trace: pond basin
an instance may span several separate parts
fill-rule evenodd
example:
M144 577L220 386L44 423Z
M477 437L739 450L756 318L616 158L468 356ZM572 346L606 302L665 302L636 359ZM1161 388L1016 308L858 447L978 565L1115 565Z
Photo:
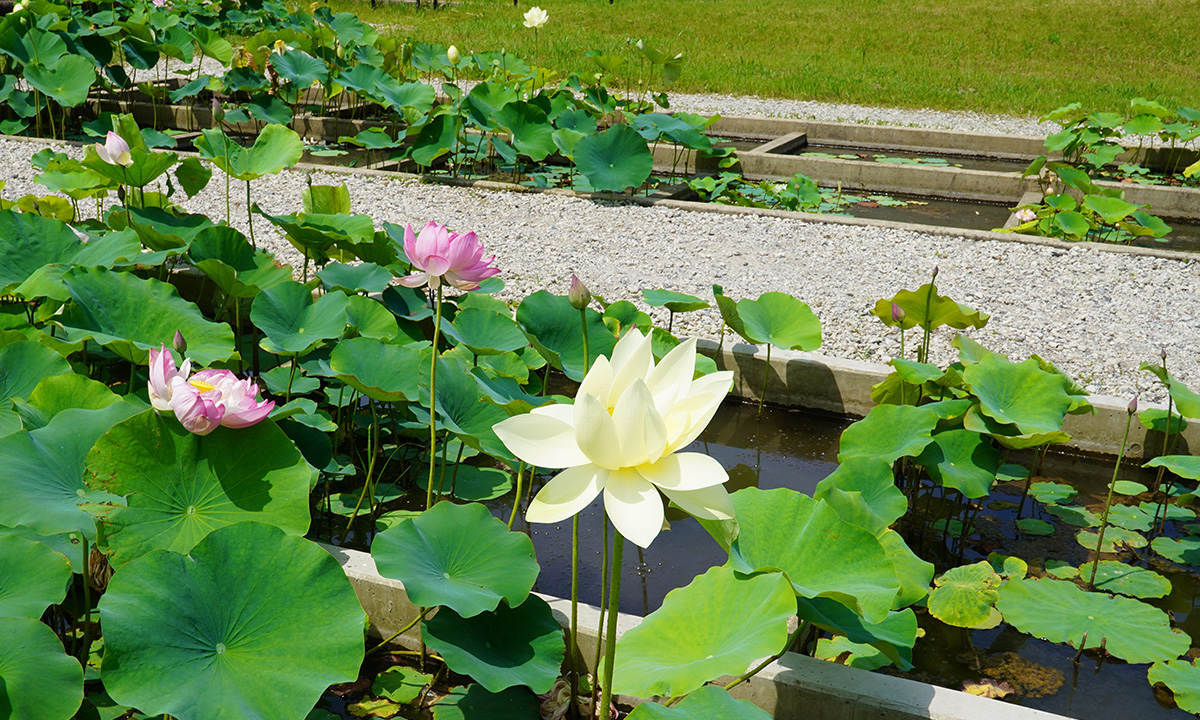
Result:
M784 154L795 155L816 155L839 159L937 167L953 167L970 170L1020 173L1029 165L1030 161L953 153L935 153L893 148L880 149L839 144L818 143L801 144L787 149Z

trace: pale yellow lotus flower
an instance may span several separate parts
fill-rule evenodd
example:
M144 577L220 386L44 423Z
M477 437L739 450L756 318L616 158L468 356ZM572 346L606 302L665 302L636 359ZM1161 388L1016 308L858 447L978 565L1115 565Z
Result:
M537 6L533 6L523 15L524 19L524 26L528 28L539 28L545 24L548 18L548 13Z
M623 337L614 348L611 361L599 356L580 385L574 405L549 405L505 420L493 427L497 435L519 459L541 468L566 468L541 489L528 507L526 518L529 522L557 523L583 510L601 491L609 517L621 535L645 549L658 536L664 521L664 495L688 513L703 519L724 520L734 517L732 503L722 484L729 477L718 461L702 453L678 452L699 437L731 387L732 373L724 370L693 380L696 356L695 339L680 344L655 366L650 338L635 330Z

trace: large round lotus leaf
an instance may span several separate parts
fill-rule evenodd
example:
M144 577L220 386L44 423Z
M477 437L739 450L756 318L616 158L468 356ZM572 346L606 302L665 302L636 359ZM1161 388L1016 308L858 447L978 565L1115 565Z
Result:
M1038 447L1049 444L1060 444L1068 442L1071 438L1070 434L1060 430L1049 432L1024 432L1016 425L1002 423L982 413L980 406L974 405L963 415L963 427L968 430L982 434L989 434L1004 447L1013 450L1021 450Z
M499 693L491 693L479 684L473 684L463 688L455 688L435 703L431 709L433 720L530 720L539 716L539 699L527 689L520 687L509 688Z
M539 570L530 538L522 533L510 531L483 506L476 503L464 505L442 502L413 519L377 535L372 544L372 554L381 575L402 581L412 602L422 606L445 605L466 618L496 609L502 598L512 607L522 604L530 592Z
M675 706L671 707L652 702L646 702L639 705L627 716L627 720L770 720L771 714L747 701L735 699L724 688L713 686L706 686L690 694Z
M582 333L580 311L571 306L568 297L553 295L543 290L529 295L521 302L516 311L516 319L524 331L531 337L534 348L554 367L561 370L572 380L581 381L584 376ZM602 355L609 357L617 341L606 327L600 314L589 308L583 312L587 321L590 361Z
M1065 414L1072 404L1070 396L1065 392L1063 376L1043 371L1035 360L1028 359L1020 363L1013 363L994 355L985 358L978 363L966 366L963 372L964 382L972 394L979 399L981 412L999 423L1015 425L1023 434L1060 432Z
M1170 689L1179 708L1194 714L1200 714L1200 667L1195 666L1195 660L1180 658L1163 662L1155 662L1148 671L1148 681L1153 685L1161 682Z
M999 597L998 590L1002 580L987 561L951 569L934 580L935 588L929 595L928 608L931 615L951 625L969 628L985 625L992 616L994 604Z
M870 622L880 622L886 617L900 588L892 561L878 539L870 532L842 520L831 506L789 489L761 490L748 487L731 495L740 530L729 551L729 566L742 573L779 570L786 573L796 593L804 598L827 597L855 608Z
M1108 652L1117 657L1132 663L1147 663L1177 658L1190 648L1190 639L1186 634L1172 630L1168 616L1161 611L1137 600L1081 590L1075 583L1048 579L1011 579L1001 589L997 607L1007 622L1023 632L1057 643L1067 643L1077 648L1097 648L1104 642Z
M346 322L350 329L360 336L388 341L394 340L400 332L396 318L382 303L375 299L358 295L350 295L346 313Z
M329 364L337 377L369 397L378 401L391 402L402 400L417 400L419 392L419 377L422 368L427 368L430 362L430 351L411 345L397 345L370 338L353 338L337 344L330 355Z
M988 495L1001 460L1001 453L992 443L990 438L965 429L954 429L937 433L915 461L925 467L931 478L948 488L957 490L969 498L982 498Z
M92 62L80 55L66 55L59 58L50 66L35 63L24 66L24 77L28 84L53 99L62 107L73 107L82 103L86 100L90 89L96 78L95 68Z
M206 365L231 358L235 353L233 333L229 325L209 322L194 304L180 298L172 285L157 280L140 278L131 273L109 271L96 268L74 268L62 277L73 300L56 319L66 332L65 342L72 343L87 339L98 342L132 363L146 364L149 350L165 344L169 348L177 331L183 334L188 344L188 355L195 363Z
M737 675L748 669L755 661L780 651L787 637L787 620L795 614L795 595L786 578L775 572L740 579L731 567L711 568L686 586L668 593L661 607L623 635L617 645L612 689L618 693L644 697L656 695L675 697L690 693L715 678L728 674Z
M39 618L49 605L59 603L65 598L67 587L72 575L71 566L66 557L42 544L8 534L0 536L0 617L18 617Z
M529 341L516 323L511 317L479 308L469 308L458 311L451 323L443 323L442 332L457 345L463 345L477 355L498 355L518 350L528 345Z
M72 370L69 364L60 354L39 342L27 341L12 342L0 349L0 407L6 406L12 398L28 398L40 382L47 377L72 374Z
M105 264L86 257L95 250L78 238L68 225L58 220L30 213L1 210L0 215L0 292L7 293L23 283L46 265L55 264L66 266ZM108 258L109 263L117 258Z
M123 503L120 497L84 486L85 459L97 440L113 426L136 412L136 408L123 401L98 410L70 409L61 411L44 427L31 431L21 431L0 439L0 498L0 524L12 527L25 526L42 535L81 532L91 541L96 540L96 520L87 510L94 505Z
M821 346L821 322L807 305L789 294L778 292L766 292L756 300L743 299L737 302L737 310L742 322L742 329L737 332L751 344L769 344L779 348L809 351L815 350Z
M1110 524L1127 530L1140 532L1149 531L1154 521L1154 516L1135 506L1121 505L1111 505L1109 511L1108 520Z
M269 124L260 131L251 148L245 148L231 140L224 132L218 129L204 129L200 138L194 143L204 159L208 160L224 172L239 180L250 181L269 174L274 174L297 163L303 154L304 144L296 132L283 125Z
M1159 537L1154 539L1151 545L1152 549L1159 554L1179 564L1200 566L1200 537L1190 535L1179 538Z
M869 645L881 651L901 669L912 669L912 648L916 641L918 630L918 625L915 613L910 609L889 613L883 622L875 624L866 623L861 616L841 603L825 598L797 598L798 616L824 630L845 637L852 642Z
M174 417L162 417L149 409L113 427L96 444L87 458L87 482L92 486L127 497L127 506L109 507L100 519L116 563L127 562L157 548L185 554L214 529L249 521L276 526L293 535L304 535L310 524L308 497L310 469L292 441L270 419L239 430L221 427L205 437L189 433Z
M1171 590L1171 582L1165 577L1151 570L1105 559L1097 565L1094 588L1137 598L1158 598L1167 595ZM1079 570L1080 577L1091 578L1091 565L1083 565Z
M494 610L465 618L449 608L443 608L432 618L422 623L422 636L428 646L444 658L448 667L455 672L468 675L490 692L497 693L511 687L525 685L537 693L548 692L557 678L565 652L565 643L561 626L547 603L536 595L528 595L520 605L514 608L502 604ZM418 518L399 527L406 527L418 522Z
M579 171L597 191L623 191L629 187L638 188L650 175L653 168L652 154L644 139L634 130L625 124L616 124L602 132L579 139L574 148L574 160Z
M364 614L351 585L335 559L316 544L260 523L242 523L214 531L185 555L160 550L146 554L122 568L113 577L99 607L103 619L105 644L101 675L107 692L119 703L136 707L150 716L165 712L181 720L303 719L330 684L355 680L362 660Z
M199 231L189 246L188 252L195 266L211 278L223 294L235 298L253 298L262 289L272 287L291 279L291 267L276 267L273 256L269 253L253 248L242 233L229 226L215 226Z
M831 474L819 482L813 495L814 499L823 500L835 508L842 519L865 529L877 535L907 512L908 502L904 494L896 485L891 465L886 461L873 457L855 456L846 458Z
M1100 518L1097 514L1086 508L1074 505L1047 505L1045 509L1048 513L1061 519L1068 524L1080 527L1100 527Z
M27 402L19 404L18 410L25 428L31 430L43 427L60 411L70 409L102 409L122 399L104 384L74 373L45 377L29 395Z
M254 300L250 315L251 320L265 335L261 344L266 351L278 354L304 354L320 341L339 337L345 328L348 297L340 291L325 294L315 301L310 290L305 286L294 281L289 281L262 291Z
M81 705L83 697L83 669L78 661L65 654L63 646L52 630L36 619L0 617L0 636L5 639L0 645L0 716L7 720L66 720L73 717Z
M1177 456L1160 456L1146 463L1143 467L1162 467L1184 479L1200 480L1200 456Z
M553 138L553 128L543 110L536 105L528 102L517 101L506 104L494 117L499 127L507 129L511 133L513 146L523 155L538 163L556 150Z
M937 294L936 287L928 283L915 290L901 290L892 299L880 299L872 311L884 324L892 327L899 325L904 329L919 327L932 330L942 326L948 326L956 329L981 328L987 323L989 316L968 306L958 303L947 297ZM898 322L892 316L892 304L898 305L905 313L903 318Z
M871 409L867 416L849 426L842 434L838 462L854 456L875 457L890 464L899 458L917 456L932 440L932 432L939 421L936 412L927 408L904 405L880 405Z
M675 313L690 312L699 310L709 307L709 303L701 298L692 295L661 289L642 289L642 295L647 305L664 307L671 312Z
M1126 546L1133 548L1145 547L1148 543L1147 539L1141 534L1111 525L1105 529L1103 543L1100 552L1105 553L1115 553L1119 547ZM1076 541L1084 548L1095 551L1099 540L1099 532L1094 530L1081 530L1076 535Z

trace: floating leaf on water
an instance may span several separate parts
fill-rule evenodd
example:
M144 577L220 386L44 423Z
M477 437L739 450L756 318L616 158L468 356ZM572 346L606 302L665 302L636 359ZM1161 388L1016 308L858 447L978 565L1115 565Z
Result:
M963 691L969 694L991 699L1001 699L1015 692L1012 686L1006 682L1002 681L998 681L990 678L985 678L977 682L967 681L963 682Z
M1041 481L1031 483L1029 487L1029 494L1039 501L1045 504L1060 504L1070 500L1076 496L1078 491L1071 486L1064 483Z
M831 638L822 638L818 640L815 657L826 660L865 670L874 670L892 665L893 661L877 648L867 644L854 643L844 636L835 636Z
M395 717L401 710L401 705L386 699L366 699L347 705L347 710L355 717L374 717L388 719Z
M747 701L735 699L724 688L716 686L705 686L690 694L675 706L670 708L654 702L647 702L640 704L627 716L627 720L770 720L771 714Z
M1137 495L1149 491L1148 487L1141 483L1125 480L1118 480L1113 485L1113 489L1116 494L1123 495Z
M1054 525L1041 519L1031 518L1024 518L1016 521L1016 524L1024 533L1036 536L1044 536L1053 534L1054 530Z
M1074 578L1078 576L1079 570L1073 565L1063 560L1047 559L1044 565L1047 574L1059 579L1066 580Z
M1183 521L1184 520L1193 520L1196 516L1196 512L1190 508L1180 506L1173 504L1167 504L1165 510L1165 516L1167 520ZM1138 506L1143 512L1152 517L1156 515L1161 519L1164 514L1163 509L1155 502L1148 502L1144 501Z
M1098 515L1085 508L1073 505L1046 505L1045 511L1070 524L1079 527L1099 527L1101 523Z
M1172 561L1184 565L1200 566L1200 536L1189 536L1181 538L1172 538L1160 536L1154 540L1151 546L1154 551Z
M381 672L376 678L371 687L371 693L400 704L407 704L413 702L432 679L431 675L419 672L416 668L401 666L396 666Z
M989 554L987 559L996 573L1007 579L1012 578L1024 578L1028 573L1029 566L1027 562L1018 557L1004 555L1000 553L993 552Z
M928 597L928 607L930 614L948 624L960 627L977 627L987 623L992 614L993 605L999 597L998 590L1002 579L985 560L977 563L951 569L934 580L935 588Z
M528 720L539 716L539 703L537 697L527 689L520 687L511 688L499 693L491 693L478 683L463 687L456 688L435 703L431 708L432 720Z
M997 607L1007 622L1019 630L1055 643L1067 643L1077 648L1097 648L1104 642L1108 653L1132 663L1145 663L1177 658L1191 647L1187 634L1171 630L1169 617L1160 610L1137 600L1092 592L1085 592L1073 583L1049 579L1015 579L1007 582L1001 589Z
M1104 544L1099 552L1106 553L1115 553L1119 547L1127 546L1133 548L1145 547L1148 543L1147 539L1139 533L1114 526L1109 526L1105 531ZM1095 551L1099 536L1098 531L1092 530L1081 530L1076 535L1077 542L1086 549Z
M1137 598L1156 598L1163 597L1171 591L1171 582L1165 577L1151 570L1105 559L1097 565L1094 588ZM1091 570L1089 565L1084 565L1079 568L1080 577L1091 578Z
M1123 505L1111 505L1109 511L1108 521L1113 525L1128 530L1141 532L1150 530L1153 520L1153 516L1148 514L1138 507Z
M1163 683L1173 692L1175 703L1183 710L1200 715L1200 667L1195 666L1195 661L1183 658L1153 663L1148 672L1148 679L1151 684Z

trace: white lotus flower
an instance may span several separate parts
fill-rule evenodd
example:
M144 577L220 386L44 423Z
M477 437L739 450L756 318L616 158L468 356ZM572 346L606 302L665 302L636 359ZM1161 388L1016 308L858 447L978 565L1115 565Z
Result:
M524 26L528 28L539 28L545 24L548 18L548 13L537 6L533 6L523 15L524 21Z
M1018 222L1023 224L1038 219L1036 214L1032 209L1024 208L1017 211L1014 215Z
M540 468L566 468L543 487L529 505L526 518L529 522L557 523L581 511L602 491L608 514L619 533L641 547L648 547L661 531L665 510L660 492L690 514L703 519L725 520L733 518L733 506L722 484L729 477L718 461L702 453L677 452L697 438L714 414L731 386L732 372L718 372L693 380L696 352L694 339L681 343L655 366L649 337L634 330L618 341L610 361L602 356L596 360L580 386L574 405L549 405L505 420L493 427L497 435L517 457Z

